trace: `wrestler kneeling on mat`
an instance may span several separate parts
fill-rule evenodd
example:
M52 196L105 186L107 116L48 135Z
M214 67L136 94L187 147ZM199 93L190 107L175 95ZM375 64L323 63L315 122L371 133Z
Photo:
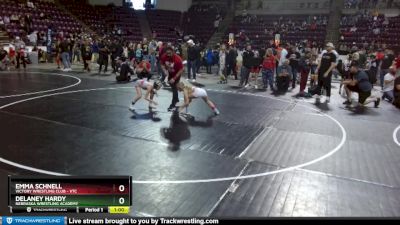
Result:
M158 81L151 82L146 79L140 79L142 80L137 80L135 83L135 87L137 95L136 96L132 102L132 104L129 108L129 110L134 111L134 104L142 98L142 89L146 90L145 99L145 100L149 101L149 111L151 111L158 103L153 100L154 96L154 95L158 93L156 91L160 89L162 86L161 82L157 80ZM152 105L153 103L154 107Z
M186 84L182 82L179 82L177 86L178 91L183 92L184 96L184 104L180 106L179 107L178 112L182 113L181 112L186 108L186 112L187 114L187 109L193 98L202 98L208 105L213 111L215 115L219 115L220 113L213 102L208 98L206 90Z

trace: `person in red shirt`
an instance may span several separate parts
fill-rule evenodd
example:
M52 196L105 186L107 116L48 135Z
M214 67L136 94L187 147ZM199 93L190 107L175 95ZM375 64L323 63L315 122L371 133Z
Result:
M398 72L399 70L400 72L400 53L397 58L395 60L395 66Z
M182 59L175 53L174 49L170 46L168 46L165 50L165 54L161 56L161 66L163 71L167 76L168 81L170 84L173 94L173 96L171 104L168 109L168 111L171 111L175 109L177 103L179 102L177 85L180 81L181 76L184 70Z
M15 47L10 46L9 49L9 54L10 64L13 64L15 67L17 63L16 62L16 52L14 48Z
M264 89L267 89L269 83L269 85L272 91L274 90L274 72L276 64L276 63L278 60L278 58L273 55L273 51L270 47L268 50L267 48L266 54L263 61L262 66L262 75L264 87Z
M147 80L150 80L152 75L151 74L151 65L148 60L143 60L137 65L136 69L136 73L139 79L142 79L147 78Z

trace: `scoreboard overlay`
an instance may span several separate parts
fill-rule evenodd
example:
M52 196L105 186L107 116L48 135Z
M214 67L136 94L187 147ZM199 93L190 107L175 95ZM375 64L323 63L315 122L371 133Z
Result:
M82 212L91 213L125 213L129 212L129 208L132 204L132 178L129 176L116 176L108 177L86 176L45 177L8 176L8 181L8 197L8 205L12 213L25 212L43 212L47 213L52 212L71 212L78 213Z

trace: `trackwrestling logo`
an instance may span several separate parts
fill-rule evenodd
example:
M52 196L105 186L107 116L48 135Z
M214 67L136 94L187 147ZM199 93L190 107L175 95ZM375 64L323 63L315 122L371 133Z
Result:
M11 217L8 217L6 220L7 224L12 224L13 220Z

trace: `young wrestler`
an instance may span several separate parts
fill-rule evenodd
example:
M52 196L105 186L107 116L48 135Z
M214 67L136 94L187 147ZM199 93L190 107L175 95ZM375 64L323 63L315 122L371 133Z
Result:
M220 113L213 102L208 98L206 90L186 84L182 82L179 82L177 86L178 91L183 92L184 96L184 104L180 106L178 112L182 112L185 108L187 109L193 98L202 98L208 105L213 111L215 115L219 115Z
M142 89L146 90L145 98L149 103L149 111L150 109L150 112L153 107L154 109L157 104L153 99L156 92L158 90L162 87L162 85L160 81L149 82L147 79L137 80L135 83L135 87L137 95L136 96L132 102L132 104L129 108L129 110L134 111L134 104L142 98ZM152 105L153 103L154 107Z

